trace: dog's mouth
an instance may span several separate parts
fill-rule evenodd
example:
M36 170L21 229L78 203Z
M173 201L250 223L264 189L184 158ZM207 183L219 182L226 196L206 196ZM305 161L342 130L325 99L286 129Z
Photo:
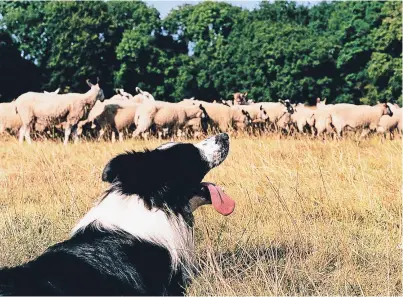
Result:
M222 190L222 188L212 183L207 182L203 182L201 185L200 191L190 199L190 204L192 212L196 210L200 206L207 204L212 204L216 211L225 216L230 215L234 211L235 205L235 201L228 195Z

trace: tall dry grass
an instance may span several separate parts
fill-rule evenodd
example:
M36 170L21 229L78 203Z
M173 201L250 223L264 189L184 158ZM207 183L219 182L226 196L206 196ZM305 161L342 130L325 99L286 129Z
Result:
M378 138L373 138L358 145L353 141L325 142L302 139L241 138L232 140L229 157L220 167L210 172L205 179L222 185L237 203L235 212L230 217L223 217L207 206L196 211L196 254L199 271L188 290L189 295L402 295L401 202L402 146L399 141L388 141L382 144ZM13 139L0 144L0 266L20 264L40 254L48 246L67 238L73 226L91 206L96 197L108 186L99 180L103 167L112 156L129 149L153 148L161 143L156 140L147 142L129 141L119 144L86 142L65 147L59 143L44 142L20 146Z

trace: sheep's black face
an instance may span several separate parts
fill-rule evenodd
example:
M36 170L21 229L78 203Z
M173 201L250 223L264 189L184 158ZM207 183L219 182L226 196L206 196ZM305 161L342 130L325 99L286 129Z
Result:
M285 102L286 109L287 107L287 112L291 114L293 114L295 112L294 108L291 103L287 100Z
M102 102L106 99L105 98L103 90L100 88L99 88L97 96L97 100L98 100Z
M391 116L393 116L393 113L388 103L385 103L386 111L386 113L384 114Z
M106 166L103 172L102 177L103 181L113 183L112 190L116 190L128 195L137 195L144 199L145 203L148 207L156 207L163 208L166 204L171 210L179 212L189 205L189 201L200 188L200 183L208 171L222 163L225 159L228 153L229 147L229 138L227 134L223 133L205 140L194 145L187 143L167 143L151 151L137 152L129 152L118 156L112 159Z
M253 121L248 111L246 111L242 110L242 112L245 116L244 124L246 125L250 125Z

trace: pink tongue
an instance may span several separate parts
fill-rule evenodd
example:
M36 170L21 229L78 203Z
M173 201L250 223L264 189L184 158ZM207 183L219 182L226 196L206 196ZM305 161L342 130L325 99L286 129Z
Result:
M228 195L224 193L220 187L216 186L213 184L207 183L208 190L209 190L212 202L212 204L216 210L218 212L225 216L230 214L234 211L235 205L235 201L231 199Z

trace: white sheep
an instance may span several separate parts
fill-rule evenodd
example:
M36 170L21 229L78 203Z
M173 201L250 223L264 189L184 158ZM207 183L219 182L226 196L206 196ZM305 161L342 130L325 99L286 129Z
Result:
M12 134L17 134L22 125L21 117L17 114L15 101L8 103L0 103L0 134L2 134L6 131L7 131Z
M247 97L248 93L247 92L243 93L237 92L233 94L233 105L245 105L247 101Z
M132 100L136 103L142 103L147 101L148 102L152 101L156 101L155 99L149 92L143 91L138 87L136 87L136 91L138 94L132 97L131 100Z
M289 100L279 100L279 102L263 102L259 104L265 112L264 117L269 125L269 129L272 130L278 131L282 129L287 129L291 119L290 115L294 113L294 109L292 105ZM288 113L289 115L285 115Z
M60 90L60 88L56 89L55 91L51 92L44 91L45 94L58 94Z
M390 135L390 139L394 139L394 132L397 130L400 135L402 134L402 108L394 106L395 105L390 105L390 107L394 115L390 116L386 115L382 116L377 126L377 132L379 133L383 133L384 137L385 138L386 138L386 134L388 131Z
M373 106L363 105L336 104L329 110L331 115L332 120L332 124L337 133L338 137L341 137L343 130L347 127L351 128L355 130L359 129L363 129L363 130L359 138L360 139L366 136L370 131L374 131L377 127L381 117L385 115L393 116L393 113L390 108L389 104L385 103Z
M84 94L74 93L58 95L59 94L54 95L31 92L25 93L18 97L16 101L17 111L20 116L22 121L22 125L19 136L19 142L22 143L25 137L28 143L31 143L30 132L30 128L36 121L47 124L48 126L63 123L64 125L65 133L64 144L66 145L72 130L85 115L86 111L87 110L92 108L97 100L104 101L104 94L98 83L94 85L87 80L87 84L90 86L90 90ZM75 140L77 139L75 134Z
M240 105L235 105L230 107L231 112L231 116L232 126L237 132L239 130L243 131L252 123L252 119L248 111L247 111Z
M308 119L307 120L308 125L312 127L313 127L316 132L316 136L321 136L325 139L325 132L330 133L333 131L331 114L329 109L324 109L318 108L315 110L313 110L312 116Z
M292 115L291 116L291 121L297 128L300 133L304 133L304 129L307 127L311 128L311 125L308 123L311 121L308 121L312 118L314 111L314 109L306 107L304 104L299 103L294 107L294 111Z
M113 144L117 136L119 137L119 141L122 142L123 140L123 130L130 128L131 125L134 125L134 118L137 110L140 105L135 103L129 104L124 103L122 104L117 103L113 104L107 104L101 114L95 118L100 130L99 137L100 140L108 127L112 132L111 140Z
M157 101L143 104L138 108L134 121L137 129L133 133L133 137L136 137L150 129L153 124L160 130L166 128L169 132L173 132L184 127L188 121L194 118L200 118L205 117L205 109L201 104L197 106L191 106Z

